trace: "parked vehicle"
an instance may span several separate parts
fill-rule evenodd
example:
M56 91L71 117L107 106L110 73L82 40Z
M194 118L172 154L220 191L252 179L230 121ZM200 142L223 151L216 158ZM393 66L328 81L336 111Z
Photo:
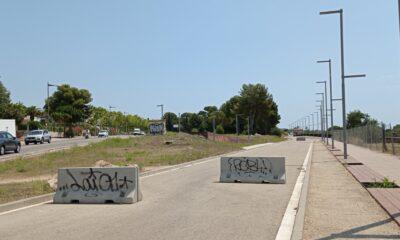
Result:
M15 137L9 133L5 131L0 131L0 155L2 155L6 153L8 151L14 151L15 153L19 153L21 149L21 145L19 140Z
M101 130L98 135L98 137L108 137L109 135L108 131L106 130Z
M134 128L134 132L133 130L132 135L144 135L146 134L142 131L141 130L140 128Z
M38 143L42 144L45 142L51 143L51 137L48 131L46 130L32 130L34 131L30 131L26 136L24 140L26 145L28 145L31 143L37 144Z

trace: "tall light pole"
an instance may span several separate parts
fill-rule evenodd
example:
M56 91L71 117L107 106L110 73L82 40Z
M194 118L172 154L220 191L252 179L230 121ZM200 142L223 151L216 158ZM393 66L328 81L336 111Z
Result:
M156 106L161 108L161 122L163 120L164 116L164 104L160 104Z
M316 127L318 131L319 127L319 112L315 112L313 113L317 114L316 119L316 126L318 127Z
M346 78L350 78L365 77L365 75L351 75L347 76L345 75L344 54L344 40L343 13L343 9L339 9L339 10L330 11L326 11L320 12L320 16L321 15L340 14L340 35L341 57L341 69L342 91L342 107L343 129L343 141L344 159L347 159L348 155L347 150L347 129L346 108L345 87L345 80Z
M315 114L311 113L312 119L312 129L313 133L315 129L314 119L314 115Z
M324 97L325 97L324 101L325 105L324 103L325 123L326 130L325 135L326 143L329 144L328 135L328 131L329 127L328 122L328 115L327 98L327 82L325 81L318 81L315 83L320 84L324 84L324 91L325 89Z
M326 94L322 93L316 93L317 95L321 95L322 100L318 100L316 101L321 103L321 131L322 129L321 135L324 136L325 131L326 129L324 117L325 114L323 113L325 112L324 107L325 106L324 101L325 101L324 99L324 95ZM324 141L325 141L324 137L323 137L322 137Z
M47 102L46 100L47 104L47 107L48 119L50 123L50 113L49 98L49 90L50 92L49 88L52 87L58 87L58 85L52 84L51 85L48 81L47 84Z
M399 20L399 32L400 30L400 0L398 0L398 6Z
M328 63L329 65L329 80L330 98L330 109L331 131L331 137L332 149L334 149L334 137L332 133L333 123L333 105L332 84L332 62L330 58L329 60L316 61L318 62L316 63Z
M244 115L242 114L237 114L235 115L236 131L236 136L237 134L236 138L236 142L239 142L239 116ZM250 127L249 125L248 127Z

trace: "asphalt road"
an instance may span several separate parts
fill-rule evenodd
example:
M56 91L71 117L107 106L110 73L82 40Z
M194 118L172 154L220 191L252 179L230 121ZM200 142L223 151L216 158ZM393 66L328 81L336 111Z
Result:
M241 152L234 155L243 156L286 156L286 165L287 183L278 185L268 184L219 183L219 158L214 158L210 160L152 175L141 178L141 186L144 200L136 204L124 205L66 205L46 204L5 214L0 216L0 239L135 239L208 239L274 239L284 214L302 164L306 155L311 142L302 142L288 141Z
M23 143L21 143L21 151L18 155L13 152L8 152L4 155L0 156L0 162L8 160L17 158L22 156L35 155L46 153L50 151L56 151L76 146L82 146L86 145L90 143L98 142L104 140L105 138L92 137L88 139L81 137L77 137L69 139L61 139L53 138L50 144L49 143L39 144L34 144L26 145ZM119 136L109 136L112 137L127 137L126 136Z

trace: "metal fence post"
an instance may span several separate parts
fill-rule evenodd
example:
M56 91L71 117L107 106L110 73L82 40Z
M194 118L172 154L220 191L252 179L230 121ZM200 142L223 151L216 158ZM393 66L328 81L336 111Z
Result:
M385 152L387 151L386 140L386 128L384 123L382 123L382 142L383 146L382 147L382 151Z
M391 139L392 151L393 155L396 155L394 141L394 134L393 129L391 124L390 123L391 135Z

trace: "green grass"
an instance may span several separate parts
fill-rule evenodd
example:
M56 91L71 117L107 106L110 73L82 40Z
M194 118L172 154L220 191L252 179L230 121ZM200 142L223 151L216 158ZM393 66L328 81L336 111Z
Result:
M14 201L35 196L53 192L53 191L49 185L46 181L31 181L33 182L21 183L0 184L0 204L12 201Z
M368 184L367 188L395 188L399 187L394 183L396 182L392 181L385 177L381 182L376 182Z

